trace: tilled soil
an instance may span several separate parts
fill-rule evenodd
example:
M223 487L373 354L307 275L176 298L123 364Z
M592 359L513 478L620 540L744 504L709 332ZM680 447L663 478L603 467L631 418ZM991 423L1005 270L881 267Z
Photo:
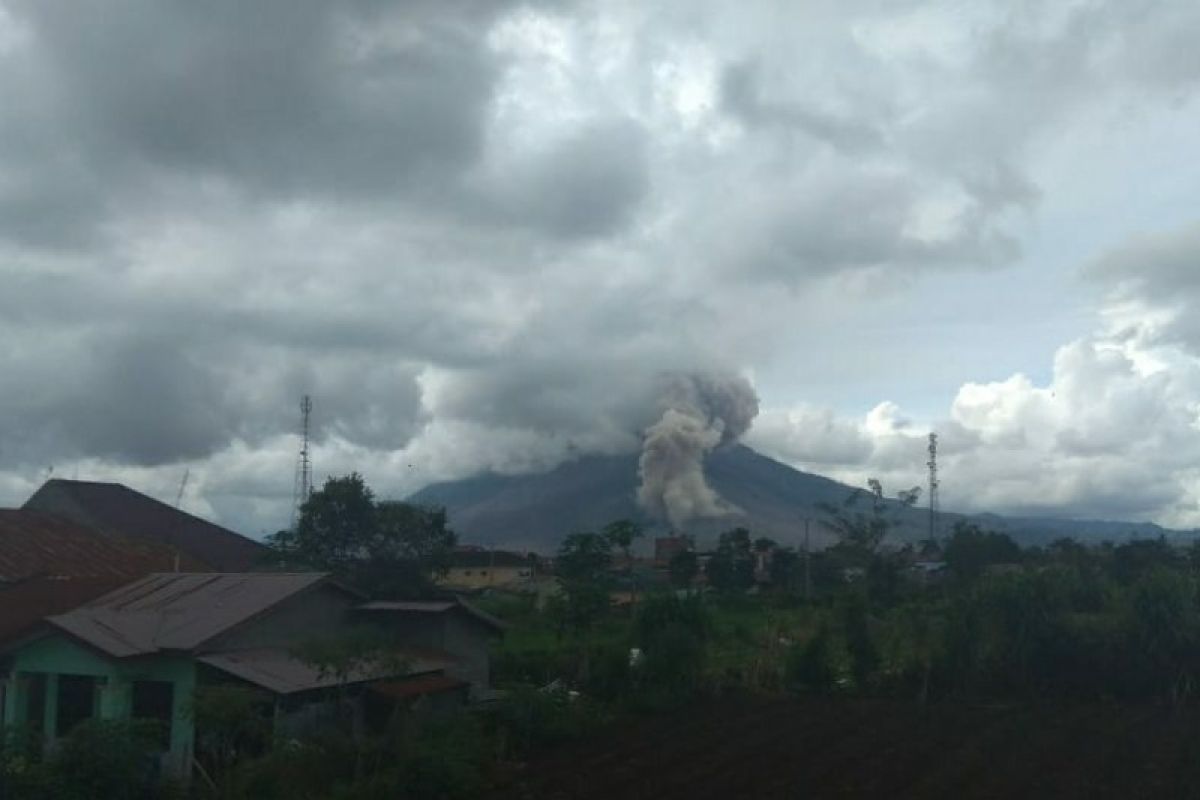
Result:
M590 741L575 743L532 760L499 786L494 796L528 800L770 798L1200 798L1200 712L1145 705L1101 704L1050 706L943 703L926 706L890 701L834 699L754 699L722 701L616 727Z

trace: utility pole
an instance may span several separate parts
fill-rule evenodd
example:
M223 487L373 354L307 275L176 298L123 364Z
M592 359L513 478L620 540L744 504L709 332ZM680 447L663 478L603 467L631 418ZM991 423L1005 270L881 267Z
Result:
M179 509L190 475L190 468L187 468L180 484L175 501L175 507Z
M805 579L805 597L806 603L811 602L811 578L810 555L810 526L811 520L805 517L804 561Z
M301 417L301 448L299 452L294 484L293 501L293 511L291 528L294 530L298 522L301 509L310 497L312 493L312 484L310 446L310 418L313 405L310 395L304 395L300 403Z
M936 433L932 432L929 435L928 453L929 457L927 464L929 472L929 522L929 540L936 543L938 531L939 497L938 498L939 481L937 467L937 448L938 438Z

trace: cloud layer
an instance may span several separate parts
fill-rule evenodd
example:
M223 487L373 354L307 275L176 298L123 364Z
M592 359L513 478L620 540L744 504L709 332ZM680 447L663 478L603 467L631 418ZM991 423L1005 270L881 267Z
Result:
M0 502L20 502L46 473L125 479L170 499L185 468L194 470L185 504L256 533L287 522L299 395L315 396L318 476L359 468L385 495L484 469L539 469L581 452L631 452L658 415L656 383L665 371L753 375L766 409L752 435L772 452L847 475L908 473L921 424L939 424L948 454L977 485L957 502L1000 509L1051 508L1190 520L1189 468L1165 443L1188 442L1196 350L1195 225L1118 242L1057 220L1073 201L1072 144L1142 137L1163 113L1192 124L1200 13L1184 2L1145 12L1116 1L1040 6L812 2L736 8L725 3L284 2L193 4L128 0L88 8L60 0L0 0ZM989 303L988 276L1025 270L1063 275L1089 263L1078 283L1098 293L1095 330L1061 349L1045 379L906 371L905 385L964 384L954 398L927 396L919 426L885 403L865 419L850 412L889 400L891 389L836 405L803 399L809 384L853 384L872 362L859 337L932 292L936 324L955 325ZM1038 262L1043 237L1085 242L1064 259ZM928 337L893 325L887 343L921 352ZM1108 161L1138 163L1133 145Z

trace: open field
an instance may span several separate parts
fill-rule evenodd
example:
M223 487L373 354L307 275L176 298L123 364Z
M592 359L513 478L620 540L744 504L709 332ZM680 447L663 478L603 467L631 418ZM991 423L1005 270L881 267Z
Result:
M499 787L496 796L531 800L761 798L1200 798L1200 711L1175 712L1162 706L1093 704L1064 706L941 704L925 707L903 702L832 698L788 699L725 700L612 729L594 739L564 747L526 764Z

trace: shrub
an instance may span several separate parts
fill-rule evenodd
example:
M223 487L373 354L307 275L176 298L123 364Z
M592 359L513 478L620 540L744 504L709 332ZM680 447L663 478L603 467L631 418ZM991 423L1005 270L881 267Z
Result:
M807 642L794 645L787 651L784 668L784 678L786 683L794 689L821 692L831 691L836 685L838 676L836 667L833 640L828 628L823 624Z

